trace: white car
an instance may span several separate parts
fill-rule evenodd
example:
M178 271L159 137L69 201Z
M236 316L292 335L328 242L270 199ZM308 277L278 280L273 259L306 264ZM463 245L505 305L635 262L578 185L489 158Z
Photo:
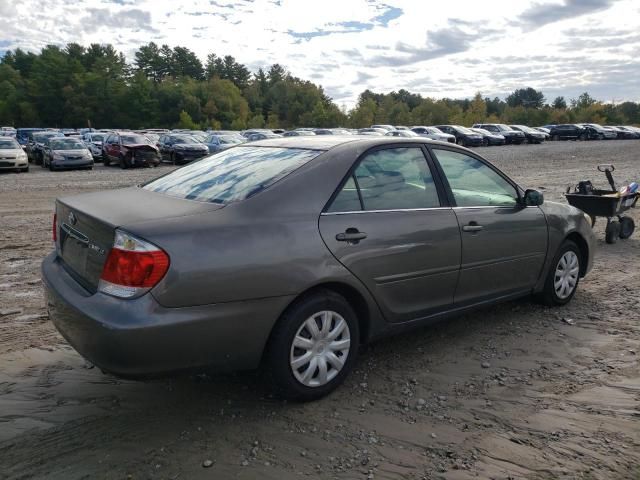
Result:
M27 154L15 138L8 136L2 136L0 139L0 170L14 170L23 172L27 172L29 168L28 158Z
M448 134L443 132L436 127L426 126L414 126L410 130L422 137L428 138L434 140L443 141L451 143L456 143L456 139L454 135Z

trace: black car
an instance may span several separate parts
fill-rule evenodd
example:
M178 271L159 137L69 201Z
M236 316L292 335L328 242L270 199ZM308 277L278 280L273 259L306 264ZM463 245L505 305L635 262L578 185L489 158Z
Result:
M478 128L473 128L473 127L469 129L479 134L483 137L483 146L504 145L506 142L505 137L501 135L484 129Z
M585 128L579 125L575 124L560 124L552 127L550 133L552 140L566 140L570 139L575 140L586 140L588 136Z
M544 142L546 138L546 134L527 126L523 125L510 125L511 128L517 131L520 131L524 133L526 140L529 144L539 144Z
M456 136L455 137L457 144L467 147L474 146L481 146L483 143L483 137L478 133L472 131L465 127L458 125L436 125L435 127L444 133Z
M29 158L29 161L37 165L42 165L45 153L45 146L46 140L51 138L62 137L61 133L54 131L40 131L38 132L32 132L28 134L29 139L25 149Z
M525 134L522 132L514 129L504 124L474 124L472 128L481 128L490 132L504 136L506 144L514 144L519 145L523 143L526 139Z
M629 132L628 133L630 136L627 138L640 139L640 129L634 127L626 126L616 126L616 128L625 132Z
M201 158L209 154L209 147L191 135L177 134L169 134L160 136L157 144L163 159L167 159L174 164L185 164L197 159Z

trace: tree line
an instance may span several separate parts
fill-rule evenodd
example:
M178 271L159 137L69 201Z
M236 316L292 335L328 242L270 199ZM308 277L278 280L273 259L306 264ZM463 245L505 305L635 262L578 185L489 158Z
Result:
M111 45L92 44L87 47L74 43L62 47L50 45L35 53L18 49L6 52L0 60L0 124L18 126L121 128L208 128L221 129L323 127L341 126L358 128L375 124L412 125L454 124L469 125L478 122L496 122L533 125L556 123L589 122L607 124L640 124L640 104L633 102L611 104L598 101L585 92L576 99L557 97L548 103L542 92L529 87L516 90L505 99L484 97L479 93L472 99L431 99L402 89L384 95L366 90L359 95L357 103L350 111L341 110L320 86L292 75L279 63L253 72L230 56L219 56L211 52L203 65L195 53L184 47L160 46L152 42L137 49L132 64Z

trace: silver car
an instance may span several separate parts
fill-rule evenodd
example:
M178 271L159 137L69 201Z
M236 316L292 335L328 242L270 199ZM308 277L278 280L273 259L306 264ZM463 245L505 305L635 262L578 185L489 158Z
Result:
M57 199L54 226L55 249L42 263L49 316L69 343L98 367L127 377L212 366L220 370L253 369L264 363L271 372L276 390L284 397L300 400L318 399L338 386L353 367L362 344L486 305L533 295L549 306L567 304L593 263L594 237L584 213L566 204L544 202L539 191L524 189L476 153L460 146L418 138L345 136L330 135L282 138L248 143L227 149L139 186Z
M456 136L443 132L436 127L422 126L415 126L411 128L413 132L425 138L453 143L456 143Z

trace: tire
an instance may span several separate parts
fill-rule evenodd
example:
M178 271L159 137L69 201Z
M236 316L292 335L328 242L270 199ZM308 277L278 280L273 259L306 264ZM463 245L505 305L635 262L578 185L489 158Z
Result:
M109 165L110 167L110 160L108 156L108 155L103 152L102 157L103 161L103 165L108 167Z
M20 171L24 173L29 172L29 167L27 164L27 166L20 169Z
M559 136L557 135L553 135L551 139L553 141L557 141L559 140Z
M620 222L614 220L609 222L606 227L605 234L605 239L606 243L611 244L615 244L620 236L621 229Z
M359 344L359 326L357 316L349 304L341 295L329 290L320 290L294 302L284 313L274 328L267 346L267 364L277 395L288 400L301 401L312 401L327 395L342 383L356 362ZM327 345L324 335L323 326L330 332L339 333L334 340ZM318 340L314 340L314 336L308 328L311 321L316 325ZM322 380L321 364L326 366L327 379ZM303 363L298 364L296 371L291 363L302 358ZM309 345L294 346L295 338ZM333 353L333 361L326 359ZM336 349L339 344L343 349ZM305 374L309 375L305 381ZM309 361L303 362L308 357Z
M171 153L170 156L170 163L174 165L177 165L174 153Z
M461 145L464 146L463 141L464 140L460 138L456 138L456 143L457 145Z
M582 257L581 253L577 245L573 242L569 240L565 240L560 247L554 258L546 278L543 290L539 296L539 300L544 304L548 306L558 306L567 304L573 297L578 287L580 276ZM567 288L565 290L564 281L566 281Z
M490 145L489 142L490 141L486 138L483 138L482 142L482 146L487 147Z
M128 167L128 165L125 158L122 156L120 156L119 159L119 165L121 169L127 169Z
M55 169L52 163L53 162L48 162L48 166L49 170L53 172Z
M627 239L633 235L635 228L634 220L630 217L620 217L619 221L620 225L619 238L622 239Z

